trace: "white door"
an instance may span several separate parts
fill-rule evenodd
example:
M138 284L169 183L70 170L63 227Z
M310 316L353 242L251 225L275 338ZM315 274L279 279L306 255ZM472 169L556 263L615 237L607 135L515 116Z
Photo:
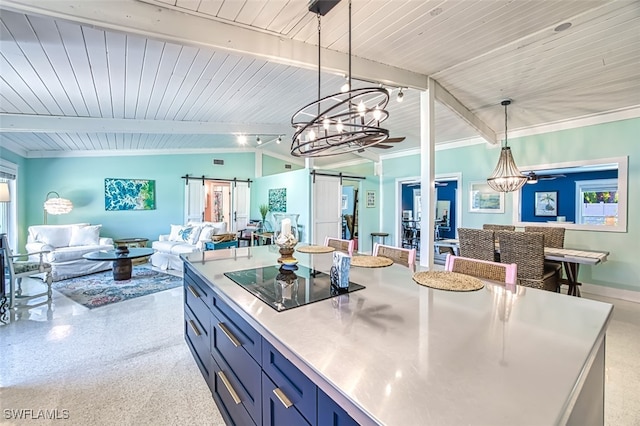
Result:
M188 179L185 191L185 224L189 222L201 222L204 218L205 194L205 187L202 180L194 180Z
M315 176L315 182L313 186L313 244L324 244L324 241L327 236L341 238L342 222L341 211L342 187L339 177Z
M232 184L233 198L233 224L234 228L231 232L236 232L245 229L249 221L250 197L250 192L248 182L237 182Z

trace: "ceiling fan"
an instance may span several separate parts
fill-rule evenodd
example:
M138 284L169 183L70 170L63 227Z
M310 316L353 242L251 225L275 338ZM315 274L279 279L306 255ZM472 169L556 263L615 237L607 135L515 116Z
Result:
M357 152L362 152L367 146L372 145L371 148L375 148L388 149L394 146L386 144L393 143L398 143L404 141L406 137L397 137L393 138L389 138L385 140L381 143L373 145L376 141L372 139L364 139L361 144L363 148Z
M553 180L557 178L567 177L563 174L536 174L535 172L531 171L530 172L525 174L526 175L528 179L526 183L529 184L534 184L541 180Z

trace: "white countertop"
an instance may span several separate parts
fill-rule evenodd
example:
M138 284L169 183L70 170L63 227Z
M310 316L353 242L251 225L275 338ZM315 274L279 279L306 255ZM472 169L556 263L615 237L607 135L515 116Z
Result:
M415 283L408 268L397 265L374 269L351 267L350 280L366 286L363 290L281 312L276 311L224 276L224 272L277 264L277 246L263 246L195 253L187 257L196 270L261 333L290 359L336 401L346 398L346 409L363 424L362 414L347 406L352 403L376 422L387 425L462 424L498 425L531 424L556 424L564 419L579 391L581 373L588 368L598 346L603 340L613 305L519 286L516 295L488 282L483 290L461 293L429 289ZM307 254L295 252L300 264L328 272L331 254Z

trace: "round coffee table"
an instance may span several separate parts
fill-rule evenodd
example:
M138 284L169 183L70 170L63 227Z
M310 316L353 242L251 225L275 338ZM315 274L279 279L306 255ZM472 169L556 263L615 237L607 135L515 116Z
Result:
M132 259L153 255L154 250L150 248L129 248L128 251L117 250L97 251L88 253L83 255L83 258L94 261L113 261L113 265L112 267L114 280L119 281L131 279L132 273Z

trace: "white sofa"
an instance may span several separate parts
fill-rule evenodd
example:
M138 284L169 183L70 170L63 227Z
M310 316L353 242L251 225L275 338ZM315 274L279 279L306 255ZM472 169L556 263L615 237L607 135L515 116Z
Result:
M227 233L227 227L225 222L190 222L186 225L171 225L171 230L170 234L164 234L159 236L159 240L152 242L152 248L156 251L151 257L152 265L164 270L170 269L182 271L183 267L183 263L179 256L182 254L187 254L203 250L206 242L212 241L214 236Z
M43 251L50 251L44 255L45 262L50 263L52 267L52 280L56 281L107 270L113 266L111 261L92 261L82 258L84 254L95 251L114 249L113 240L99 236L101 225L91 225L87 223L65 225L37 225L28 227L28 239L25 247L28 254ZM30 256L30 260L37 260L38 256Z

